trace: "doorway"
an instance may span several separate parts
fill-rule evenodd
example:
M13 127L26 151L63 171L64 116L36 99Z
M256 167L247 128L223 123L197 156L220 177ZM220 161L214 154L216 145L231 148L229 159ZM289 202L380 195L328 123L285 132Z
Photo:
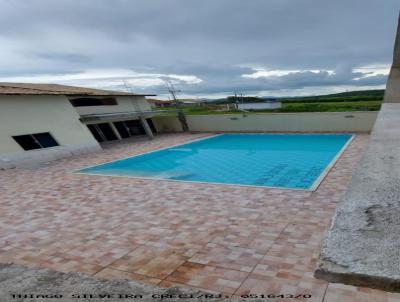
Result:
M138 135L142 135L146 134L145 130L142 125L140 121L141 120L128 120L126 121L121 121L115 122L113 123L118 132L121 137L122 138L126 138ZM151 119L146 119L153 133L156 133L156 130L153 124Z
M110 125L107 123L102 123L98 124L93 124L87 125L89 130L98 142L102 142L116 140L118 139Z

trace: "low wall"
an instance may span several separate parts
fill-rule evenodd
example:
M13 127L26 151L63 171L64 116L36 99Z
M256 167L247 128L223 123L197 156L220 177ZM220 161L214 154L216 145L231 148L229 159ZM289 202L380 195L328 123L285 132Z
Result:
M383 103L370 138L368 147L361 161L353 175L344 198L338 206L329 232L321 252L319 265L315 273L315 277L331 281L360 286L372 287L389 291L400 292L400 259L399 255L400 247L400 118L400 103Z
M323 112L301 113L276 113L254 114L227 114L205 115L188 115L187 119L190 131L197 132L370 132L376 119L378 112L372 111L367 112ZM183 131L177 118L172 116L160 116L158 117L152 117L158 132L174 132Z
M367 150L353 175L344 198L338 206L329 232L321 251L319 264L315 272L315 277L332 282L337 282L359 286L376 288L388 291L400 292L400 166L400 19L399 19L392 66L386 87L384 101L371 134ZM399 300L399 295L395 296L394 300Z

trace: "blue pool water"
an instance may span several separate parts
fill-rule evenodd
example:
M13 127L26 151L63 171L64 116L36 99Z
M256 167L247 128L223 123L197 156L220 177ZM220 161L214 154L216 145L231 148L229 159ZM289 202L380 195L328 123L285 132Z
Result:
M258 186L262 186L301 189L313 189L318 183L324 172L334 160L352 136L347 134L223 134L181 145L87 168L78 172L82 173L176 180Z

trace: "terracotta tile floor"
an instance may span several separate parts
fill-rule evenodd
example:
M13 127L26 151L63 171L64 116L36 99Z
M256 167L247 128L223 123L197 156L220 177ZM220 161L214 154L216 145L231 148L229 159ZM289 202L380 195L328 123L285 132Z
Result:
M29 266L46 267L60 271L77 271L109 279L126 278L163 286L182 285L237 296L249 294L311 294L312 298L303 300L321 302L387 302L400 301L400 295L381 291L338 284L332 284L313 278L313 273L324 237L337 203L341 199L353 171L367 143L368 135L357 136L315 192L175 182L73 174L72 170L187 141L209 134L170 134L157 136L152 142L142 137L106 145L104 150L90 155L81 155L51 163L38 170L14 170L0 171L0 262L13 262ZM291 301L300 300L278 298L277 301Z

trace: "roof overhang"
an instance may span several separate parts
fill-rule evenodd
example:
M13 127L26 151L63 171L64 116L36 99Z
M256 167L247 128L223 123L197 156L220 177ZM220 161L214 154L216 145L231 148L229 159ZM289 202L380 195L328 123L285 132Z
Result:
M106 121L104 122L121 121L119 120L136 119L143 117L147 118L162 113L166 113L168 114L180 111L179 109L175 110L160 110L140 111L118 112L114 113L94 114L88 114L79 116L82 123L92 123Z
M144 97L149 96L158 96L155 94L85 94L79 93L81 94L53 93L1 93L0 91L0 96L3 95L21 95L34 96L36 95L41 96L45 95L46 96L57 96L78 97L110 97L123 96L127 97L144 96Z

